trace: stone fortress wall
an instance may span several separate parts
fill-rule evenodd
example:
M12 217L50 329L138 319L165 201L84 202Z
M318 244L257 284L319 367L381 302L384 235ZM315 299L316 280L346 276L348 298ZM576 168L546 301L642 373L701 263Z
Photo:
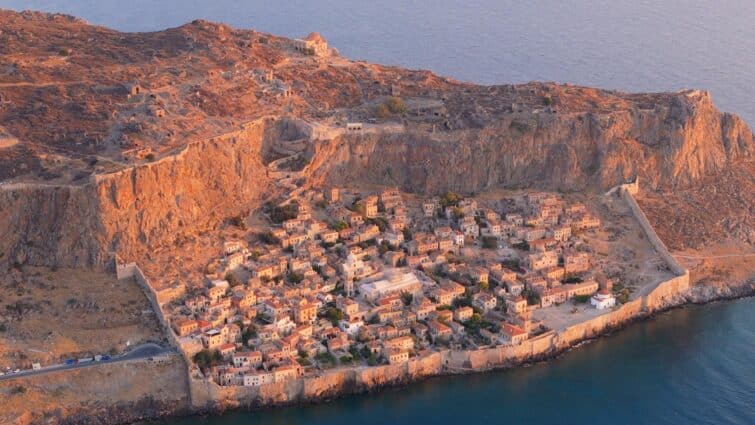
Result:
M256 387L226 387L215 384L212 380L190 378L193 407L197 409L280 405L323 400L341 395L370 391L380 387L398 385L433 376L469 373L511 367L528 362L549 358L574 346L582 341L598 337L606 332L658 311L685 303L686 299L682 295L689 287L689 272L676 261L656 233L633 197L639 190L636 182L613 188L608 194L616 194L626 201L654 248L676 277L658 283L650 292L622 305L616 309L557 332L552 330L515 346L501 346L472 350L445 350L414 358L403 364L385 365L373 367L341 368L325 371L317 375Z
M129 279L134 279L144 292L148 299L156 315L164 335L168 338L170 344L178 350L185 364L185 371L187 376L189 376L189 392L188 396L191 404L193 405L191 376L190 369L192 361L189 355L183 350L176 334L170 325L162 305L174 298L174 293L160 294L167 291L156 291L138 265L134 262L122 264L116 254L116 276L118 280Z

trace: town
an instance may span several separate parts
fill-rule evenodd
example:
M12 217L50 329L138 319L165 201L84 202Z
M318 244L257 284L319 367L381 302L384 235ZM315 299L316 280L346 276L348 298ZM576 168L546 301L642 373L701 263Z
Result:
M310 190L293 200L265 207L264 214L272 225L253 234L251 240L225 240L222 253L207 268L206 280L187 285L185 294L168 305L168 315L182 350L192 356L195 377L210 377L219 385L257 386L282 381L341 365L396 364L444 348L470 349L498 345L516 345L548 330L547 324L532 318L532 312L569 302L584 303L600 310L613 308L623 295L614 296L611 280L600 269L581 234L600 228L602 222L581 203L567 203L552 193L530 192L498 200L495 209L483 206L474 198L464 198L450 191L441 197L408 202L396 187L373 193L334 187L324 192Z

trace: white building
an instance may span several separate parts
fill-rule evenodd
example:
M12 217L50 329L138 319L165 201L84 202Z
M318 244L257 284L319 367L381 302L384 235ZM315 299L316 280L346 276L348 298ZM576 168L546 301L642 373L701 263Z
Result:
M243 375L243 386L260 386L266 384L275 383L275 378L273 372L261 371L251 373Z
M407 272L397 269L385 271L383 279L361 285L360 290L366 299L373 301L384 296L392 294L398 294L404 292L415 294L421 291L421 283L415 274L411 271Z
M599 310L611 308L615 306L616 302L615 298L610 291L606 289L602 289L595 294L591 299L591 305L595 306Z

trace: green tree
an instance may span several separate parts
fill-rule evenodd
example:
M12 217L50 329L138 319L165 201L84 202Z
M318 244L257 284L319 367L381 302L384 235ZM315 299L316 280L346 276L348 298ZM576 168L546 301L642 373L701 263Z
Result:
M484 236L482 239L482 247L486 249L490 249L492 250L497 249L498 245L498 239L494 236Z
M236 276L236 275L231 272L227 272L225 276L225 280L228 281L230 286L233 287L237 286L241 283L237 277Z
M248 345L249 340L257 337L257 332L256 328L254 324L251 324L245 328L242 328L242 341L244 345Z
M277 245L280 241L278 238L273 235L271 231L267 231L265 232L259 233L258 236L259 240L266 244L271 245Z
M193 356L193 361L202 369L207 369L218 364L222 359L221 353L217 350L202 349Z
M459 195L453 192L449 191L442 196L440 200L440 204L444 207L450 207L457 206L462 199Z
M302 274L294 272L287 274L287 279L290 283L295 284L299 284L305 278Z
M341 310L334 307L328 307L325 313L325 317L335 326L338 322L344 318L344 314Z
M229 222L236 227L237 227L242 230L246 230L246 224L243 217L239 214L239 215L234 216L229 219Z
M462 209L458 207L452 207L452 214L454 218L458 220L464 217L464 213Z

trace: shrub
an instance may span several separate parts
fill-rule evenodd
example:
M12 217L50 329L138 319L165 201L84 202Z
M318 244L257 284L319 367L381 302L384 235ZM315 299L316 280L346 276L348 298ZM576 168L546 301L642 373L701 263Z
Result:
M286 205L281 206L268 205L271 220L277 224L281 223L286 220L292 219L297 217L298 213L298 203L292 202Z
M388 107L384 104L379 104L373 109L373 113L376 118L385 119L389 117L390 117L390 111Z
M328 307L325 313L325 317L335 326L336 326L338 322L344 318L344 312L339 309L332 307Z
M576 304L582 304L586 303L590 300L591 296L589 295L575 295L573 298L573 302Z
M446 207L457 206L462 198L457 194L452 191L447 192L441 197L440 202L441 206Z
M526 251L529 251L529 244L527 241L523 241L519 243L513 245L514 248Z
M213 366L217 364L222 360L222 356L218 350L213 350L203 349L195 354L193 357L193 361L202 369L206 369Z
M484 236L482 239L482 247L486 249L497 249L498 245L498 240L496 237L492 236Z
M242 230L246 230L246 225L243 217L240 214L229 218L229 223Z
M400 98L392 96L385 100L384 105L391 113L396 114L405 113L407 109L404 101Z
M242 337L242 341L244 345L248 345L249 340L257 337L257 333L256 328L254 324L250 324L248 327L244 328L243 329L241 337Z
M529 131L530 127L528 123L520 121L515 120L511 122L509 127L521 133L525 133L525 132Z
M335 362L335 358L332 354L328 352L323 352L325 353L318 353L315 357L317 361L322 362L333 363Z
M275 245L277 244L281 241L271 233L273 232L268 231L258 234L258 236L259 240L266 244L271 245Z
M299 283L304 279L303 275L298 273L292 272L287 275L287 279L290 283L294 284L298 284Z
M629 301L630 292L628 288L624 288L619 291L619 293L617 297L616 296L617 301L621 304L624 304Z
M525 298L527 301L529 306L530 305L535 305L540 304L541 300L540 296L536 292L529 289L526 289L522 291L521 296Z
M146 160L150 161L154 161L155 159L155 157L154 153L148 153L145 157Z
M458 220L464 217L464 213L462 209L458 207L453 207L452 210L452 214L454 218Z

